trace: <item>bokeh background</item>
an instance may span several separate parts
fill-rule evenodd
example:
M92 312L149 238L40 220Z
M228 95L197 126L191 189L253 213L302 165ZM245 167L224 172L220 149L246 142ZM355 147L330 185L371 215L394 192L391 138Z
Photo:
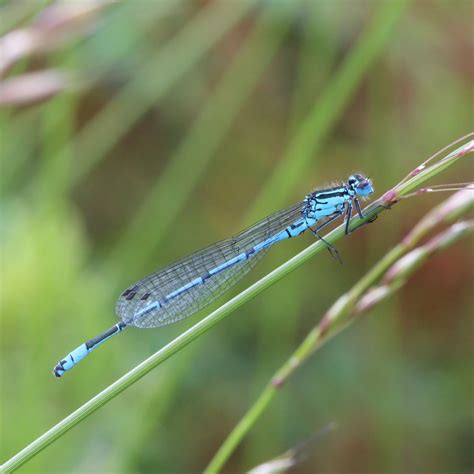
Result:
M359 170L372 177L378 196L434 152L472 129L473 33L473 1L255 0L186 1L136 0L128 2L20 0L0 3L1 131L1 457L2 462L202 317L207 310L179 324L155 330L132 329L108 342L61 380L52 377L51 368L65 353L115 323L114 303L121 290L151 271L236 232L257 219L297 201L316 186L325 186ZM432 259L399 294L332 341L292 378L226 466L226 472L242 472L283 452L333 421L339 427L310 448L309 458L298 467L298 473L472 472L472 309L472 242L464 241ZM345 264L341 267L324 252L238 310L219 325L94 414L22 467L20 472L141 472L188 473L201 471L273 373L336 298L347 290L443 196L439 194L414 198L383 214L376 222L337 244ZM313 241L310 235L280 245L222 302ZM464 160L431 184L472 180L470 160Z

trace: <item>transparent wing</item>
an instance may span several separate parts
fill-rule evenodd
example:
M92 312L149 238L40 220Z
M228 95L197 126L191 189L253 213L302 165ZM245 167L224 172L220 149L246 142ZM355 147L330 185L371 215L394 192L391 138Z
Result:
M262 220L235 236L217 243L146 277L123 292L116 303L116 312L120 319L128 325L132 325L142 328L158 327L175 322L190 316L215 300L240 280L249 270L253 268L267 251L263 250L207 279L202 283L184 292L177 297L168 301L161 307L138 317L139 311L156 301L164 301L166 296L213 269L244 252L251 250L254 246L282 230L300 217L303 204L301 202L289 208L275 213Z

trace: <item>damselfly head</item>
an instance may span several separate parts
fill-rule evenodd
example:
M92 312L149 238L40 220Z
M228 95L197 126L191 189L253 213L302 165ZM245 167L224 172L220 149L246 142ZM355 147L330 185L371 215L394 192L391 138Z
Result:
M349 177L348 181L348 185L356 192L356 194L362 197L366 197L373 193L374 191L371 180L360 174L354 174Z

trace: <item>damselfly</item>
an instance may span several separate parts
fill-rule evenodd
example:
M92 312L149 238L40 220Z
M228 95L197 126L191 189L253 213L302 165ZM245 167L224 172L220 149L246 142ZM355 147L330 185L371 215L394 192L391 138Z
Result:
M53 372L56 377L60 377L74 366L89 353L106 340L130 326L142 328L158 327L179 321L195 313L215 300L240 280L262 257L271 246L280 241L301 235L308 229L319 239L325 243L331 253L338 257L336 249L320 235L320 231L340 216L345 215L345 233L349 234L349 225L354 205L360 218L364 218L358 198L367 198L373 191L372 182L358 173L350 176L347 182L338 186L314 191L307 195L304 200L289 208L275 213L262 220L235 236L217 243L159 271L148 276L125 290L118 299L116 306L116 312L121 321L102 334L81 345L70 353L55 366Z

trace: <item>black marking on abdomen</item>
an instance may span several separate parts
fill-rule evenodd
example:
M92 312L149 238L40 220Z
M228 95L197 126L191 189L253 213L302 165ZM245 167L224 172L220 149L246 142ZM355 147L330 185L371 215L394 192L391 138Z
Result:
M250 250L246 251L246 257L248 258L256 252L255 248L253 246Z
M297 224L293 224L289 227L293 230L294 229L298 229L296 228L300 227L306 223L303 221Z
M107 338L119 331L119 329L116 324L114 326L106 331L102 334L90 340L85 343L86 348L89 350L102 341Z
M201 278L203 282L211 277L211 274L208 272L210 271L206 272L203 276L202 274Z
M287 227L285 230L288 236L288 238L291 238L292 236Z

